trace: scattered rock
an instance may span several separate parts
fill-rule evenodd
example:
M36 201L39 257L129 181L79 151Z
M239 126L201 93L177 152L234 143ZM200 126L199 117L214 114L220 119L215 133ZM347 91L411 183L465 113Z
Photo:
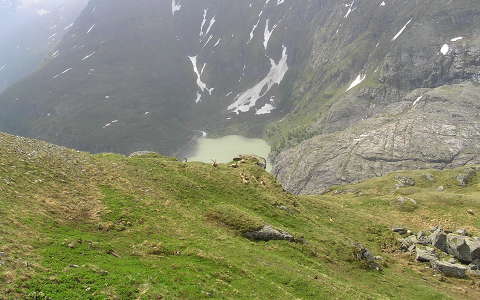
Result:
M468 236L470 235L467 230L463 229L459 229L455 231L455 234L463 236Z
M413 244L413 246L417 244L418 240L416 236L415 235L411 235L407 237L399 240L401 246L399 248L405 251L409 251L409 249Z
M267 166L267 162L265 158L256 155L250 154L243 154L245 155L240 155L236 157L233 158L233 161L243 163L249 161L254 161L256 165L260 166L261 168L266 169Z
M414 179L410 177L404 176L395 176L396 184L396 186L397 188L409 186L414 186L416 183Z
M6 255L6 253L4 252L0 252L0 257L5 257Z
M80 268L80 266L75 264L72 264L68 267L73 268Z
M129 155L128 157L130 158L142 156L154 154L156 155L158 153L151 151L136 151L138 152L134 152L130 154Z
M418 244L427 245L431 243L430 240L429 236L426 232L422 231L419 231L416 236L418 241L417 242Z
M453 258L450 258L446 261L452 264L455 264L459 262L458 260L452 257Z
M400 227L396 227L392 228L392 231L398 233L402 235L407 234L407 230L408 231L406 228Z
M438 228L430 235L430 241L433 246L439 249L444 252L448 252L447 241L447 235L442 229Z
M477 270L480 271L480 260L478 259L475 260L471 263L468 265L469 269L473 270Z
M409 253L413 253L416 249L416 245L414 245L416 244L412 245L410 247L409 246L407 250Z
M463 278L467 278L466 273L468 269L466 266L459 264L453 264L448 262L435 260L432 260L431 263L432 268L446 276L450 277Z
M416 260L422 262L429 262L433 260L437 260L438 258L435 253L433 248L427 248L423 249L417 248L416 251Z
M408 203L416 205L417 204L416 200L406 197L402 196L401 196L396 199L397 203L401 204L405 204Z
M78 244L75 242L70 242L67 246L67 247L72 249L76 248Z
M439 186L437 189L438 192L443 192L444 190L444 186Z
M452 255L459 260L464 263L470 263L475 260L480 259L480 240L460 235L454 234L447 234L447 241L448 253Z
M360 244L354 244L354 255L355 259L362 262L366 264L366 265L369 269L374 270L381 271L382 267L380 263L379 262L384 258L374 256L369 250L362 245Z
M461 174L457 175L456 179L459 185L462 186L466 186L473 178L476 174L476 173L475 169L471 168L467 168L469 169L465 169Z
M467 212L467 213L471 215L475 215L474 211L472 209L468 209Z
M294 237L290 234L289 233L284 231L278 230L269 225L264 225L260 230L243 233L245 237L251 240L258 241L283 240L288 240L286 241L294 242L296 241Z
M426 180L431 182L435 181L434 177L433 175L429 173L425 173L423 176Z

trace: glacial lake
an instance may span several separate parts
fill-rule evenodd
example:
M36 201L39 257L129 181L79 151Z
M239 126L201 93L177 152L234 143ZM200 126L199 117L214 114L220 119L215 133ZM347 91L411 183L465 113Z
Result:
M267 142L261 139L254 139L236 135L231 135L218 138L214 138L202 137L198 139L191 155L188 159L190 161L196 161L210 163L215 160L219 163L226 163L231 161L236 156L240 154L254 154L266 158L268 158L271 148L267 143ZM267 163L267 170L270 170L270 165Z

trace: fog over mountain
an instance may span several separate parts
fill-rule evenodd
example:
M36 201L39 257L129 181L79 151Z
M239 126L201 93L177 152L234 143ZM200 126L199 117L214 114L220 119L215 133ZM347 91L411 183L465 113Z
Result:
M49 53L68 30L68 26L74 21L89 0L0 0L0 91L2 91L11 84L34 71L54 53Z

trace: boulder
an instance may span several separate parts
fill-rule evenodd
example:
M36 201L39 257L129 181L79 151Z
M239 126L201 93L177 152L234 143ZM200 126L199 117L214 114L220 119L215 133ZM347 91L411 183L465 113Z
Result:
M411 246L417 244L418 240L416 236L415 235L411 235L407 237L402 239L399 239L400 245L401 245L400 248L401 249L405 251L408 251Z
M396 199L397 204L401 205L406 204L410 204L417 205L417 201L414 200L414 199L402 196L401 196Z
M438 258L435 253L433 248L427 248L423 249L417 248L416 251L416 260L422 262L429 262L433 260L437 260Z
M264 225L260 230L254 231L244 233L244 236L249 239L255 241L260 241L281 240L285 240L289 241L294 242L296 241L294 237L290 234L287 232L276 229L269 225Z
M429 237L429 236L426 232L422 231L419 231L416 236L418 241L417 242L418 244L425 245L429 245L431 243Z
M480 259L477 259L475 260L467 266L470 270L479 271L480 273Z
M395 176L396 186L396 187L400 187L413 186L417 183L415 181L413 178L405 176Z
M466 186L473 178L476 174L476 173L475 169L471 168L467 168L469 169L466 169L456 177L456 179L459 185L462 186Z
M402 235L407 234L407 230L408 231L406 228L402 227L395 227L391 229L393 230L392 231L396 233L398 233Z
M355 259L362 262L366 264L367 268L374 270L381 271L382 269L382 265L378 262L382 261L382 258L378 256L374 256L367 248L360 244L354 244L354 255Z
M464 263L470 263L475 260L480 259L480 240L461 235L455 234L447 234L447 247L448 253L452 255L459 260Z
M267 160L264 158L257 155L251 154L243 154L233 158L233 161L238 162L244 162L251 161L255 162L255 164L264 169L268 168L267 167Z
M468 277L467 276L466 274L468 269L466 266L459 264L453 264L448 262L435 260L431 260L430 262L433 269L449 277L464 278Z
M433 175L429 173L425 173L423 176L426 180L431 182L435 181L435 179Z
M455 234L463 236L468 236L470 235L467 230L463 229L459 229L455 231Z
M442 251L447 253L448 252L447 241L447 235L443 230L438 228L430 235L430 241L433 246L441 250Z

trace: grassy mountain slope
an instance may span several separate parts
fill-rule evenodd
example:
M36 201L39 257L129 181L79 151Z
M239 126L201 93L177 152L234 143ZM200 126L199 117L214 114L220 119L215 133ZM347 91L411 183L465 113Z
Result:
M410 262L410 258L395 252L395 238L388 228L393 225L403 225L413 229L425 229L429 225L462 226L478 234L478 218L465 213L466 208L479 211L477 178L468 187L457 187L453 178L461 170L431 171L434 182L422 178L425 171L408 173L418 181L415 187L395 189L393 174L352 186L338 188L322 196L294 196L283 191L271 176L252 162L242 163L238 169L223 164L216 168L202 163L183 163L157 154L131 158L111 154L91 155L32 140L1 134L0 139L0 287L0 295L6 299L197 299L201 298L276 299L479 299L478 280L442 280L423 266ZM243 237L242 233L263 225L268 224L305 239L305 244L284 241L254 242ZM387 265L383 272L369 271L353 259L351 245L360 241L376 254L384 257ZM391 206L390 201L400 194L417 199L419 208L406 210ZM242 182L241 175L250 179L248 185ZM446 188L442 193L436 190L438 184Z

